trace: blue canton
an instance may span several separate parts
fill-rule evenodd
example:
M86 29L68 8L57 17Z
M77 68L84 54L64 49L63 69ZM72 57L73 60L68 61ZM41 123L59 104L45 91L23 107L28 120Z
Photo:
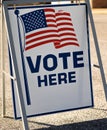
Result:
M25 31L27 33L28 33L37 29L48 27L47 26L45 15L43 8L42 10L38 10L28 13L25 14L21 16L22 19L24 23Z

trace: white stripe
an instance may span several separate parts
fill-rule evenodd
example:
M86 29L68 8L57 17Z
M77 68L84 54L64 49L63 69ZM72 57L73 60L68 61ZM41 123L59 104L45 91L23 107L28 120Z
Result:
M49 22L46 24L50 25L48 24L56 25L58 25L54 22ZM56 28L56 27L55 26L55 28Z
M61 25L56 27L59 29L63 29L61 28L65 29L63 28L68 28L68 31L70 29L74 29L73 26L69 25L63 26L65 25Z
M49 12L45 11L45 15L51 14L55 16L55 12L51 11L53 12L49 11L51 12L47 11Z
M74 40L70 41L72 40L65 40L67 41L63 41L62 40L61 45L64 44L71 43L72 42L78 44L78 42Z
M65 14L62 15L62 14L58 16L56 16L56 19L64 17L62 18L70 18L71 20L71 17Z
M72 22L67 20L60 20L56 21L57 25L59 23L68 23L72 24ZM72 26L72 25L71 24L71 26Z
M75 32L70 30L66 30L68 31L62 31L58 32L59 34L67 33L71 33L75 34ZM65 35L66 35L67 34L65 34Z
M76 38L77 40L76 36L66 35L64 36L60 36L60 39L69 38Z

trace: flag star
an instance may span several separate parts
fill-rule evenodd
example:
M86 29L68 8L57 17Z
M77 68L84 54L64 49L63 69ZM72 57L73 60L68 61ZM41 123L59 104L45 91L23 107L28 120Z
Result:
M27 34L29 32L43 27L43 28L47 26L45 16L43 8L42 10L37 10L33 12L31 12L27 14L22 15L21 17L24 23L25 27L25 30Z

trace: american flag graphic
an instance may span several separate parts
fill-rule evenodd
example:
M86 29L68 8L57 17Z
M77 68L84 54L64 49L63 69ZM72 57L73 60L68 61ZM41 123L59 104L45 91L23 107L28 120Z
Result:
M50 43L53 43L55 47L56 48L60 48L65 46L72 45L79 46L76 36L75 31L73 27L73 24L71 18L70 13L66 12L67 11L60 10L56 12L55 13L55 9L51 8L44 8L46 9L42 9L30 12L20 16L23 22L25 33L25 50L28 50L38 46Z

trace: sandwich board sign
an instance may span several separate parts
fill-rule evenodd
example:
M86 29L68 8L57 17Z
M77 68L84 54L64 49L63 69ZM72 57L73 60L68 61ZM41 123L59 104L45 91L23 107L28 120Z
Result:
M11 30L12 35L14 43L16 58L18 65L19 75L21 80L21 84L22 88L25 105L27 117L35 116L65 111L86 108L93 106L93 101L92 82L91 71L90 52L88 22L88 15L87 8L86 4L80 4L79 6L76 4L70 4L66 5L57 5L35 6L31 6L25 7L22 6L14 8L12 7L8 7L8 11ZM18 119L21 117L20 109L16 89L17 85L17 81L13 81L12 84L13 101L14 105L15 118ZM11 61L13 59L14 55L11 54L10 62L11 62L10 69L11 67L11 71L14 75L18 74L14 71L14 67L15 67ZM11 51L11 41L9 41L10 47L10 53Z

